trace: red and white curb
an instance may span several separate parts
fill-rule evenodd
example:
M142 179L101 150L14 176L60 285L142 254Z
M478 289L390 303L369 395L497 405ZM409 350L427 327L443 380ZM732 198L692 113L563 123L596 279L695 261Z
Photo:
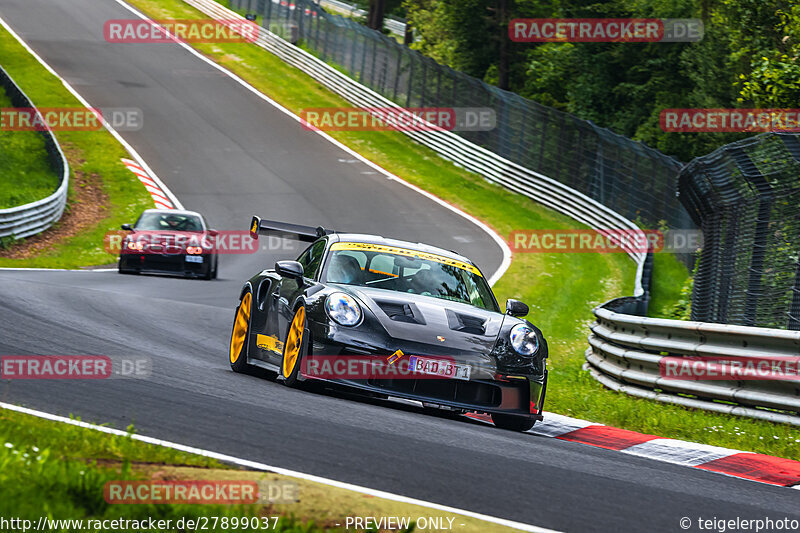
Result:
M550 413L546 413L543 421L538 422L528 433L588 445L661 461L714 472L773 485L800 489L800 461L678 440L649 435ZM490 417L478 415L466 415L471 418L490 423Z
M175 209L174 205L154 179L148 174L146 170L136 162L132 160L123 158L122 161L128 169L132 171L149 192L157 208L168 209Z

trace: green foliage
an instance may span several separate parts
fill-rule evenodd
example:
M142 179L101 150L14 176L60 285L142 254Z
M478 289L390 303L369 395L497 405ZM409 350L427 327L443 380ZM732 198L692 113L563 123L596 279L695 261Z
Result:
M696 43L509 43L510 89L532 100L575 114L686 161L745 136L731 133L668 133L660 129L659 116L665 108L795 107L800 100L800 5L791 0L505 0L512 18L617 18L701 18L704 23L704 39ZM405 0L408 16L421 38L415 47L438 61L490 83L497 83L500 57L498 38L504 31L494 16L502 0Z
M43 136L39 132L23 131L1 131L0 136L0 209L14 207L42 199L53 193L58 187L60 178L50 165ZM0 108L9 108L14 107L11 101L2 88L0 88ZM5 248L11 243L0 240L0 247Z

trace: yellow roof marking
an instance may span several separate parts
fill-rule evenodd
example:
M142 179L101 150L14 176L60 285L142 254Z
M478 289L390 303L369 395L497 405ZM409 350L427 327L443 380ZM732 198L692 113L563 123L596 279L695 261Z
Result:
M420 251L383 245L368 243L338 242L331 245L331 250L354 250L383 252L410 257L416 257L421 259L433 261L438 263L456 267L468 271L477 275L482 276L480 272L475 266L468 263L436 254L429 253Z

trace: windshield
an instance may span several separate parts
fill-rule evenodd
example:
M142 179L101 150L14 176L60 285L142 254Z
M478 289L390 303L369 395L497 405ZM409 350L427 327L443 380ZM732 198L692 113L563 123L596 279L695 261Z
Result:
M487 283L477 268L470 264L443 256L400 248L364 243L337 243L332 246L325 277L325 282L362 286L415 294L464 303L488 310L498 312L497 304Z
M152 213L143 213L135 225L135 229L146 231L177 231L198 232L203 231L203 224L199 217L195 215L185 214L161 213L154 212Z

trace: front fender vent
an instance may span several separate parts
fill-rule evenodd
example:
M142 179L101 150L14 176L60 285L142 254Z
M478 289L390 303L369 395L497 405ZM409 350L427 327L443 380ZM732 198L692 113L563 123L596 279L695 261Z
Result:
M450 329L456 331L470 334L485 335L486 325L487 320L483 317L464 314L447 309L446 312Z
M420 312L414 304L400 302L380 301L376 301L377 304L381 309L391 320L400 322L420 324L424 325L425 321Z

